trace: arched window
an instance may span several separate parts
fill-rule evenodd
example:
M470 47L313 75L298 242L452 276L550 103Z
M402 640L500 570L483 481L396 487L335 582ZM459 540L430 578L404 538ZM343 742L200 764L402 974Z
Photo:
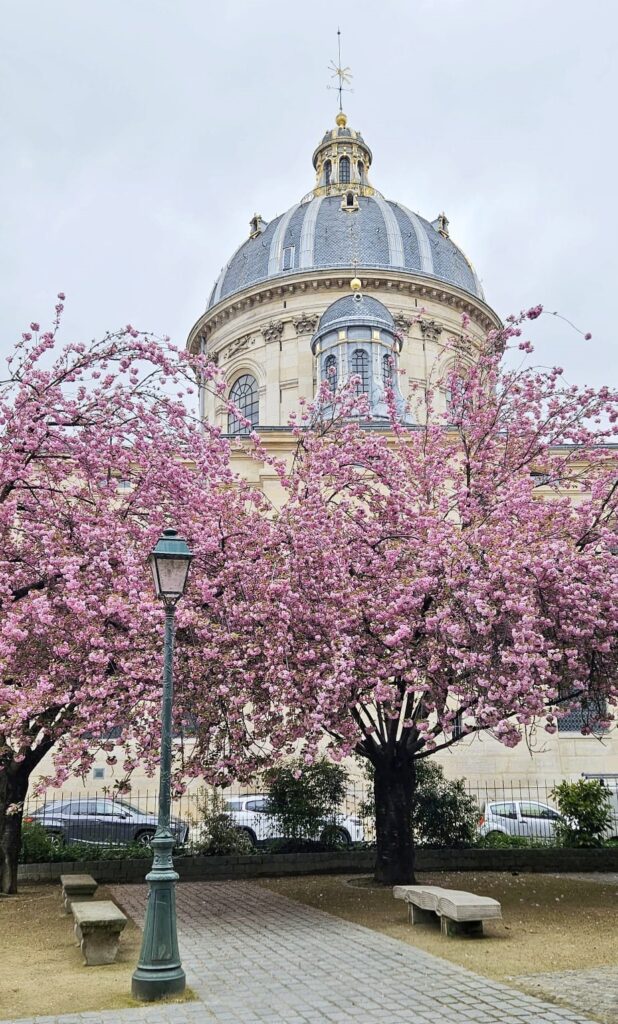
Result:
M384 388L392 386L392 369L393 357L389 354L385 354L382 358L382 373Z
M336 391L338 379L337 363L337 359L335 355L331 354L326 357L324 364L324 377L333 393Z
M451 363L444 371L442 377L442 386L444 390L446 410L447 414L452 417L456 415L461 406L463 394L464 379L463 374L464 367L455 363Z
M348 157L345 156L340 158L339 163L339 183L350 183L350 161Z
M327 160L324 165L324 181L326 185L330 185L331 181L332 169L332 164L330 160Z
M354 206L354 195L352 192L348 192L346 198L346 204L349 208Z
M357 166L359 179L362 184L364 181L364 165L362 161L358 161L358 165Z
M369 357L367 352L363 350L357 349L352 352L351 369L352 375L360 377L360 381L356 385L357 394L365 393L369 393Z
M230 390L229 398L239 410L247 421L251 422L249 427L230 411L228 415L228 433L233 434L247 434L259 424L259 398L257 380L249 374L244 374L237 379Z

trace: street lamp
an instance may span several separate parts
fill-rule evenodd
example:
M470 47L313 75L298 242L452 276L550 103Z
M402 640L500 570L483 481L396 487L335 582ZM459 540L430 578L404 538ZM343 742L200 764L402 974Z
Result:
M172 529L165 529L149 558L157 597L163 601L165 608L164 662L161 719L161 743L158 822L152 844L154 852L152 869L146 877L149 885L143 941L138 965L132 977L132 994L137 1000L152 1001L166 995L181 993L185 987L185 974L182 968L178 949L176 921L175 886L179 876L174 870L172 855L175 840L170 828L172 726L174 617L176 604L185 591L192 555L185 541Z

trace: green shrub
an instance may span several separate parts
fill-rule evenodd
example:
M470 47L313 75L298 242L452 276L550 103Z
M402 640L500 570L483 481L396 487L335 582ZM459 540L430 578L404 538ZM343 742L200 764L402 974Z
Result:
M113 846L101 844L73 843L66 844L50 837L41 822L24 822L22 826L22 842L20 856L20 863L80 862L106 860L150 859L151 855L150 851L142 845L137 843Z
M333 820L345 796L348 775L345 769L323 758L307 766L301 759L289 761L268 771L264 777L269 788L268 813L275 820L277 831L288 840L312 839L330 836L334 844L336 835L341 845L341 834Z
M42 863L56 860L55 853L56 847L41 824L35 821L22 823L20 859L21 863Z
M556 801L564 820L556 824L556 838L561 845L572 847L598 847L603 845L603 834L613 820L610 808L610 795L600 781L581 779L574 782L563 781L551 791L551 795Z
M416 761L416 787L413 802L413 818L412 827L415 844L433 847L470 847L476 840L480 810L476 799L465 790L465 779L447 780L441 766L426 759ZM361 817L372 819L376 818L373 791L360 808ZM373 766L366 766L366 775L373 785Z
M249 854L254 852L254 847L247 833L238 828L231 817L225 810L225 801L221 793L214 791L209 792L205 790L200 793L198 800L198 824L201 828L202 836L195 845L195 850L209 856L221 856L239 854Z
M543 848L546 849L551 847L553 843L537 838L506 834L494 832L484 836L480 836L475 844L478 848L491 849Z
M443 770L440 765L425 759L417 762L416 769L417 784L413 807L413 828L416 844L434 847L465 847L473 844L476 837L480 811L477 801L466 791L464 779L449 780L445 778Z

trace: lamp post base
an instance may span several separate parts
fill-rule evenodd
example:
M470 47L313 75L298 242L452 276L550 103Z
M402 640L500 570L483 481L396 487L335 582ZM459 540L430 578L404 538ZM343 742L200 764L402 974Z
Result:
M182 993L185 988L185 974L182 968L178 948L176 926L175 885L179 875L173 870L172 853L174 839L168 828L158 829L152 842L154 853L153 868L146 877L149 884L149 889L141 954L137 967L132 977L132 996L143 1001L154 1001L168 995Z
M175 969L158 969L150 970L142 968L137 968L132 977L131 993L134 998L145 1002L158 1000L168 995L180 994L185 990L186 980L184 970L180 966Z

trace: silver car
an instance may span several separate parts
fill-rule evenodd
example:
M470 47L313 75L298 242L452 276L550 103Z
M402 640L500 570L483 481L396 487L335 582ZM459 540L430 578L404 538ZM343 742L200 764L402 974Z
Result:
M47 803L33 813L25 815L24 822L37 822L44 828L51 840L57 844L74 842L105 845L124 845L135 842L148 847L157 827L157 816L140 810L125 801L83 797L85 798ZM173 817L169 824L178 845L185 844L188 833L188 823Z
M484 805L479 825L479 832L482 837L501 834L549 841L553 839L557 822L564 820L559 812L547 804L528 800L489 801Z

